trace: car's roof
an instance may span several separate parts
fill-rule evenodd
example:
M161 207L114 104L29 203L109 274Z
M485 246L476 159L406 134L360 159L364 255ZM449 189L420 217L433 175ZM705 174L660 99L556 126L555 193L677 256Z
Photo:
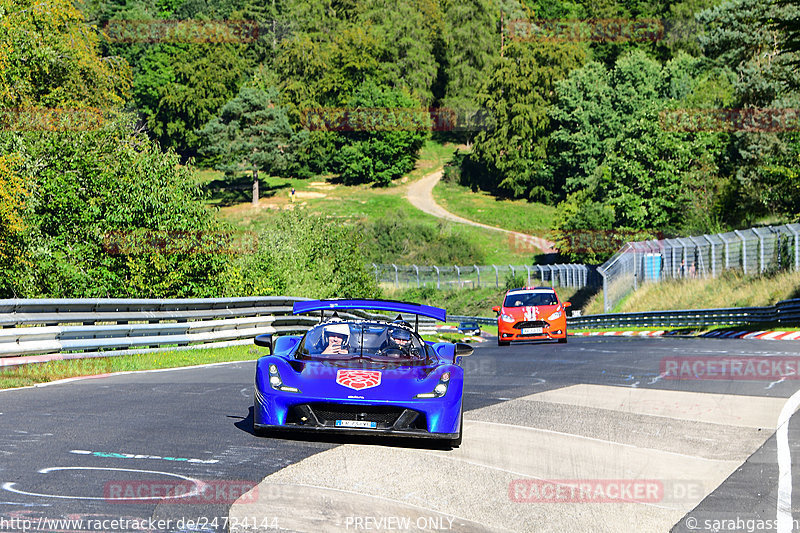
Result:
M538 292L543 293L555 293L554 288L550 287L526 287L522 288L511 289L506 293L509 294Z

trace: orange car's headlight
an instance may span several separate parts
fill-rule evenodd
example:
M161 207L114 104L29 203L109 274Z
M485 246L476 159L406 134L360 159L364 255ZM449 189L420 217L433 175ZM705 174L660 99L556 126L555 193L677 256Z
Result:
M561 318L562 314L562 312L561 311L557 311L553 313L548 317L548 320L555 320Z

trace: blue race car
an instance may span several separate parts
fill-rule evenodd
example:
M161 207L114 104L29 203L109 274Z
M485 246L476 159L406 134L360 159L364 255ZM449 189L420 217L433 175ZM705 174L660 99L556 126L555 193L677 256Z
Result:
M423 341L418 334L418 316L427 316L445 322L445 309L403 302L375 300L319 300L294 303L293 314L321 312L320 322L301 336L282 336L274 340L270 334L255 337L255 344L269 348L271 354L258 359L255 380L254 433L263 434L272 430L316 431L353 434L373 434L444 439L453 447L460 445L462 438L462 395L464 371L460 364L461 357L469 355L474 351L468 344L432 343ZM403 320L342 320L336 312L350 309L372 309L417 315L415 328ZM325 311L333 312L333 316L325 319Z

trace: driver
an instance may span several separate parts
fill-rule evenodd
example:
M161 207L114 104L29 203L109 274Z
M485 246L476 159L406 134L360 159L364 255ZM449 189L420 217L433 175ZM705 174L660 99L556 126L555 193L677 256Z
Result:
M402 328L392 328L389 333L390 347L398 349L402 351L404 356L410 356L411 340L411 336L410 332Z
M322 353L325 354L345 354L349 353L347 344L350 334L350 328L345 324L334 324L325 327L323 331L323 342L327 344Z

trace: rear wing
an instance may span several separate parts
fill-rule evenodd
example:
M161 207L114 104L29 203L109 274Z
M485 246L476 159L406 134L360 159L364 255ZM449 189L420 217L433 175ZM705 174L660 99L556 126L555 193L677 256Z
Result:
M433 318L442 322L446 322L446 310L436 307L407 302L386 300L359 299L355 300L341 299L316 300L296 302L293 306L293 314L309 313L315 311L332 311L354 309L363 309L387 311L411 314Z

